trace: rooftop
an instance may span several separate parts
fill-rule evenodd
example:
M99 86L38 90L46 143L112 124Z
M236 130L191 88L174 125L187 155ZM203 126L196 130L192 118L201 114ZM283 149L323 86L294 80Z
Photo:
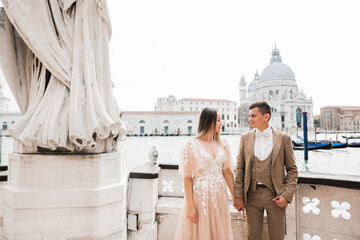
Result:
M123 111L122 114L125 115L195 115L199 114L199 111L191 111L193 112L187 111Z
M358 115L357 115L352 119L355 120L357 120L355 121L360 120L360 114Z
M235 103L237 102L223 99L209 99L193 98L183 98L177 101L191 101L206 102L222 102Z
M321 109L325 109L336 108L343 110L349 110L360 111L360 106L341 106L329 105L331 106L326 106L321 108Z

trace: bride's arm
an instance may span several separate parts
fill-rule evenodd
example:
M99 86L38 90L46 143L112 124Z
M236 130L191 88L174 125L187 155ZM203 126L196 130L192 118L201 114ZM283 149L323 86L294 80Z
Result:
M223 170L223 174L227 185L231 194L231 196L234 196L234 177L231 169L230 168L226 168L228 169Z
M191 222L196 223L197 221L197 212L194 206L193 199L193 194L192 177L190 176L188 176L184 178L184 186L186 202L187 212L187 217Z

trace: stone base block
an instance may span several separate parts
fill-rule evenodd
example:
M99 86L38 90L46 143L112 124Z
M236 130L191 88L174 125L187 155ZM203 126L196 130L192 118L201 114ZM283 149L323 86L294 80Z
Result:
M154 222L156 223L152 225L152 227L144 229L142 229L138 231L129 231L129 235L128 240L151 240L158 239L157 236L157 222Z
M74 239L78 238L91 239L101 239L123 230L122 228L124 221L123 215L122 202L116 202L101 207L87 208L89 207L79 208L66 208L28 209L13 209L6 206L4 208L5 217L4 226L4 236L8 239L20 239L35 240L42 239L46 240L55 239Z
M107 237L102 239L103 240L127 240L127 234L126 227L125 225L122 231Z
M124 163L125 159L122 152L115 153L93 154L18 154L14 153L9 155L9 175L8 183L4 188L4 236L8 239L44 239L48 240L55 239L103 239L113 235L126 232L126 205L127 174Z

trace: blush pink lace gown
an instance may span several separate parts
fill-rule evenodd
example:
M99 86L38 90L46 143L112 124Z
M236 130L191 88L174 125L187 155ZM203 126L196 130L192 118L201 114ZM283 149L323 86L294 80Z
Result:
M194 205L197 211L198 217L197 225L191 222L187 219L186 208L186 200L184 200L184 205L181 211L179 221L175 235L175 240L233 240L231 224L229 198L225 179L222 173L223 169L229 169L233 170L234 166L227 143L224 140L219 147L215 158L208 152L202 142L196 139L192 139L187 142L182 151L179 166L179 172L182 177L188 176L192 176L193 182L193 197Z

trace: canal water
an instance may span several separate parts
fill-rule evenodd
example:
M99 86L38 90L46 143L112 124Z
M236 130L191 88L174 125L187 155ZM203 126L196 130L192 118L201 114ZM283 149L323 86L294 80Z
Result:
M306 165L304 159L304 151L294 151L299 171L319 173L325 173L349 175L360 175L360 148L351 148L340 149L322 150L309 151L309 158ZM180 151L184 145L191 137L187 136L181 136L177 137L128 137L124 143L127 154L127 166L130 170L135 166L148 161L148 153L153 144L157 148L159 155L158 162L163 163L177 163L179 160ZM236 161L236 157L240 140L240 135L223 135L222 138L227 140L230 146L233 160ZM317 140L328 139L336 140L335 134L317 134ZM338 136L338 140L345 142L345 140ZM312 140L310 136L308 140Z
M306 171L316 173L324 173L350 175L360 175L360 148L348 148L341 149L321 150L309 151L309 161L305 164L303 151L295 151L296 161L299 171ZM156 146L159 154L158 163L178 163L180 152L185 143L194 136L170 136L168 137L127 137L125 141L121 144L125 147L126 153L126 166L129 171L136 166L147 162L149 158L148 155L149 151L152 146ZM1 165L8 165L8 154L12 152L13 142L11 137L1 137ZM230 146L230 147L233 160L235 163L240 139L240 135L223 135L222 138L227 140ZM317 140L328 139L336 140L335 134L317 134ZM345 139L342 139L340 135L338 140L345 142ZM309 140L311 140L311 135L309 134Z

